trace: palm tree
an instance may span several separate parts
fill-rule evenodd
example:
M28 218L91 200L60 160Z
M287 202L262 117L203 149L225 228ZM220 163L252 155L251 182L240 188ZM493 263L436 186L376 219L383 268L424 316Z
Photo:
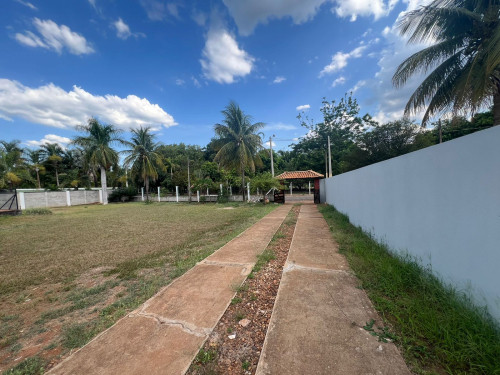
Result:
M106 172L112 165L116 165L119 160L118 154L111 146L117 143L124 143L121 137L122 131L111 125L107 125L101 124L96 118L89 118L87 125L78 125L76 129L86 134L83 136L76 136L71 143L83 148L85 165L94 168L99 168L101 173L101 183L103 204L108 204Z
M142 126L138 129L132 129L132 135L131 142L125 142L126 145L130 147L130 149L122 151L124 154L128 155L123 162L126 168L131 167L131 171L142 178L145 184L147 199L149 202L149 180L155 181L158 177L157 168L164 170L166 169L164 164L162 155L157 150L161 143L155 141L155 135L150 133L150 127L143 128Z
M60 185L59 178L59 171L61 164L63 160L62 156L64 151L60 145L56 143L46 143L39 146L41 147L40 154L44 157L47 164L51 165L55 172L56 182L58 189Z
M406 116L428 106L422 121L424 125L432 115L442 113L475 112L493 101L494 124L500 124L500 0L434 0L430 5L421 7L404 15L398 25L401 35L409 36L408 43L413 44L432 42L432 45L412 55L399 66L393 78L393 84L397 87L402 87L415 73L432 71L411 96L405 108Z
M29 164L30 169L35 171L36 172L38 188L41 189L40 176L40 171L42 174L45 172L45 168L42 163L41 159L41 155L42 151L40 149L34 150L29 149L25 149L25 153L26 157L25 158Z
M19 144L22 142L19 140L14 140L9 142L5 141L1 140L3 141L0 141L0 144L6 153L9 153L15 151L19 153L23 153L23 149L19 147Z
M226 108L222 113L224 118L221 124L217 124L213 127L217 137L214 141L214 145L218 151L214 160L227 169L235 168L240 171L242 178L242 183L243 201L245 201L245 185L244 174L247 167L254 171L257 164L262 166L262 161L258 155L258 151L263 148L262 140L258 131L264 127L265 123L260 122L252 124L253 118L249 115L244 114L244 113L236 102L230 101Z

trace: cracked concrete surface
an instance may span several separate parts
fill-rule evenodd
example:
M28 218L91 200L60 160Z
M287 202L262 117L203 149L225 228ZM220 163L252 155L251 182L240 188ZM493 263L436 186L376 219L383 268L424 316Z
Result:
M256 374L289 375L315 374L372 375L411 375L394 343L378 343L378 339L362 328L370 319L380 320L365 292L357 287L359 283L356 277L351 274L348 264L342 255L338 253L338 247L332 237L326 222L320 215L315 205L303 205L300 211L287 262L285 266L276 301Z
M184 374L206 339L217 323L235 294L235 288L241 285L257 260L256 256L265 249L290 210L292 206L281 206L276 209L180 277L171 283L133 312L129 314L51 370L48 374L59 375L80 375L97 374L101 375L170 374Z

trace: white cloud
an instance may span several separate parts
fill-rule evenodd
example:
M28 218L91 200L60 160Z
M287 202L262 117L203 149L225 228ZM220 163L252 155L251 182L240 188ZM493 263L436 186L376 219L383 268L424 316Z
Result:
M276 0L272 1L266 0L254 0L250 1L234 0L223 0L235 22L238 27L239 33L246 36L250 35L259 23L266 24L273 19L291 18L294 24L301 24L313 19L323 4L332 4L332 12L340 17L349 17L354 21L359 16L374 16L375 19L388 15L395 5L400 0ZM405 1L419 1L417 0L402 0Z
M286 78L282 76L278 76L274 79L273 83L280 83L286 80Z
M240 49L235 39L223 25L217 12L214 11L211 18L211 24L207 34L205 46L202 52L203 57L200 61L204 75L207 79L222 83L232 84L240 77L244 77L252 71L255 59L245 51Z
M308 104L304 105L301 105L297 107L296 108L297 111L305 111L309 109L310 109L310 105Z
M358 16L374 16L375 20L385 16L387 16L397 3L399 0L391 0L387 1L381 0L336 0L332 10L338 17L350 17L351 21L355 21Z
M264 142L264 147L268 149L270 148L270 142L268 141L266 142ZM272 147L276 147L276 144L273 140L272 145Z
M336 86L344 84L346 82L346 78L342 76L340 76L340 77L334 80L332 84L333 87L337 87Z
M19 0L15 0L15 1L28 7L32 9L33 10L38 10L38 8L31 3L27 1Z
M27 141L26 144L29 146L35 147L39 147L44 144L53 143L54 143L58 144L61 148L66 149L68 144L72 141L71 140L70 138L60 136L52 134L48 134L42 139L40 141L32 140Z
M205 25L207 20L207 16L204 12L195 10L193 10L192 17L192 18L199 26L203 26Z
M279 122L277 123L268 124L266 127L267 130L292 130L297 129L297 127L293 125L286 124Z
M186 82L184 80L180 79L176 79L176 85L182 85Z
M129 129L145 124L169 127L177 124L171 115L165 112L159 105L150 103L146 98L141 99L133 94L123 98L113 95L100 96L94 95L76 86L68 92L54 84L50 84L36 88L27 87L16 81L5 79L0 79L0 116L10 121L17 116L33 123L62 128L70 128L76 125L85 123L89 117L96 116L104 122L113 124L121 129Z
M201 88L202 86L198 80L193 76L191 76L191 78L193 82L193 83L197 88Z
M141 4L145 10L148 16L151 20L158 21L164 20L170 16L177 18L179 18L178 8L177 4L173 3L169 3L165 4L164 2L156 0L141 0Z
M362 37L366 37L370 34L372 33L372 29L370 28L366 30L365 33L362 34Z
M327 74L331 74L340 70L347 66L349 59L353 58L357 58L361 57L363 53L367 46L359 46L353 50L349 53L338 52L332 56L332 61L329 65L325 66L323 70L321 71L319 76L321 77Z
M118 18L118 20L114 22L112 22L112 26L116 29L118 37L124 40L128 39L131 35L137 38L139 37L143 37L147 36L143 33L132 33L129 26L120 18Z
M131 33L130 28L120 17L117 21L113 22L113 24L117 31L117 36L122 39L126 40L127 38L131 36Z
M50 20L43 21L34 17L33 24L43 39L28 30L25 34L16 33L15 39L20 43L30 47L40 47L54 50L60 54L65 47L70 53L77 55L94 53L95 51L83 36L70 30L70 28L64 25L59 26L54 22Z

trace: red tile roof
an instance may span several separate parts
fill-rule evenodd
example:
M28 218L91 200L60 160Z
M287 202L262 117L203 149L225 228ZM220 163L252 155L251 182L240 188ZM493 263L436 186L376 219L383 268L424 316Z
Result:
M276 178L280 180L297 179L321 178L325 176L321 174L311 170L307 170L309 171L299 171L285 172L276 177Z

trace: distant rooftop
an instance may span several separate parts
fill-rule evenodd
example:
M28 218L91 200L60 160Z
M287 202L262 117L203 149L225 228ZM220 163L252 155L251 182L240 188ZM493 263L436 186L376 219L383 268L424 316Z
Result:
M280 180L299 179L321 178L325 176L312 170L307 170L309 171L297 171L285 172L277 176L276 178Z

